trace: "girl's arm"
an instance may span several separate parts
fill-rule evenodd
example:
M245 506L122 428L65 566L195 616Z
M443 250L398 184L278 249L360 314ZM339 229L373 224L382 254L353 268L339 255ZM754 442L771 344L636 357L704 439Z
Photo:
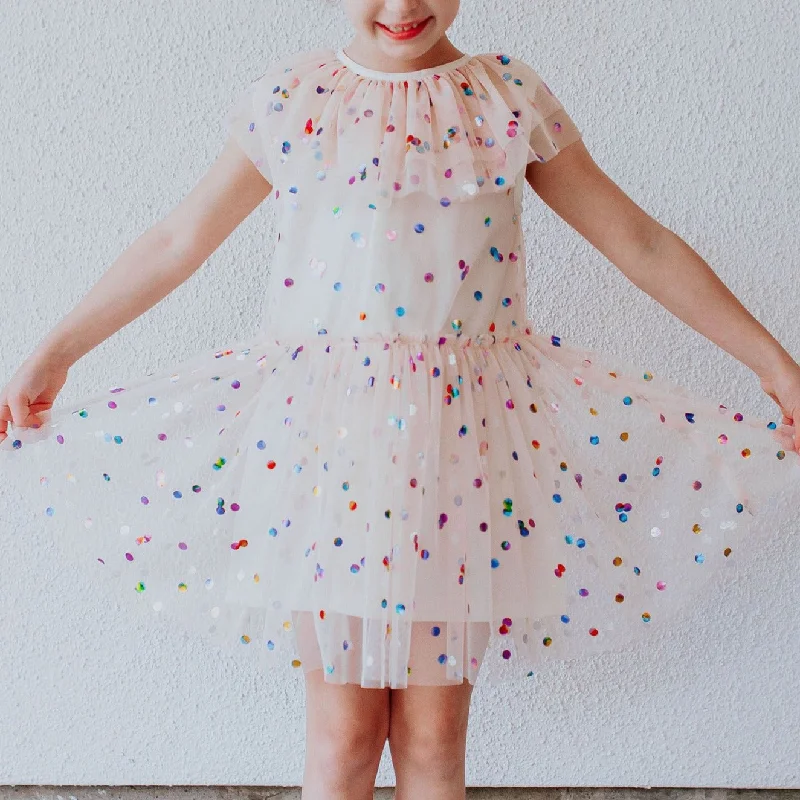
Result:
M187 196L165 217L143 233L128 246L84 297L45 337L28 360L56 363L67 368L100 343L152 307L190 277L271 191L272 187L236 143L230 138L217 159Z
M777 376L788 371L796 375L797 365L775 338L753 317L700 256L676 234L652 218L627 196L595 163L582 140L577 140L546 162L531 162L526 171L527 181L545 203L605 256L637 286L687 324L726 351L755 372L768 392Z

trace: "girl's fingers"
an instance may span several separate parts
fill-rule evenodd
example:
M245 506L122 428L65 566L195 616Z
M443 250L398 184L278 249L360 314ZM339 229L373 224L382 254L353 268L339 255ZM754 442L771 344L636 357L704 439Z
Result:
M28 407L28 403L20 396L15 397L13 396L8 399L7 404L10 410L12 419L11 420L15 427L24 427L29 414Z

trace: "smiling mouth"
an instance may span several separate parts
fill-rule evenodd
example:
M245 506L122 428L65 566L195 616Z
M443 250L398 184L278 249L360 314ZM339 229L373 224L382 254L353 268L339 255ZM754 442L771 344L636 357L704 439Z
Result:
M389 33L395 35L409 34L413 32L418 32L427 24L431 17L429 17L424 19L404 24L391 25L378 22L378 25Z

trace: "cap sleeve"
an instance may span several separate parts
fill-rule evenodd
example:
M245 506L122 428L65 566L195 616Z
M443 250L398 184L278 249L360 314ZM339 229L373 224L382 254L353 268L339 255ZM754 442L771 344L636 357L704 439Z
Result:
M224 117L224 127L272 186L278 178L277 170L288 157L286 150L290 143L285 140L296 136L295 131L305 129L307 117L315 114L316 104L330 96L313 79L325 80L326 68L330 66L333 53L332 48L320 48L292 53L279 58L268 65L263 73L242 91Z
M527 140L527 153L518 153L528 164L535 161L545 162L550 160L569 145L582 138L581 132L558 98L533 67L523 60L501 53L485 53L477 57L490 71L504 101L513 112L515 119L509 130L509 135L518 138L523 131Z
M526 98L534 113L531 122L529 143L528 164L534 161L547 162L569 145L582 138L581 132L560 101L536 71L528 66L527 80L529 84L526 94Z
M248 87L240 93L223 118L223 127L227 134L237 143L266 179L272 185L272 170L267 157L269 142L268 106L271 90L266 87L273 70L269 68L264 74L252 81Z

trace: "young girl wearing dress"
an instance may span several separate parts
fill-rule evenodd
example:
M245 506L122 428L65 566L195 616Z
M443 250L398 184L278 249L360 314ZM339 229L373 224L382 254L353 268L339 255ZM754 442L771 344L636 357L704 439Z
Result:
M531 66L507 53L464 54L446 37L460 0L343 0L356 34L346 47L287 55L248 87L225 118L231 138L204 178L172 212L132 244L14 374L0 396L0 448L55 538L119 585L148 614L169 615L257 664L301 666L308 691L303 799L371 798L381 753L388 738L400 800L452 800L465 797L465 746L471 690L485 660L489 676L529 676L544 663L630 647L667 622L745 543L751 520L777 490L798 485L800 367L683 240L647 215L592 161L573 119ZM750 368L783 414L780 425L744 415L634 365L535 331L526 314L526 270L520 216L524 182L643 291ZM51 408L74 362L186 281L268 195L274 200L279 230L259 334L55 412Z

